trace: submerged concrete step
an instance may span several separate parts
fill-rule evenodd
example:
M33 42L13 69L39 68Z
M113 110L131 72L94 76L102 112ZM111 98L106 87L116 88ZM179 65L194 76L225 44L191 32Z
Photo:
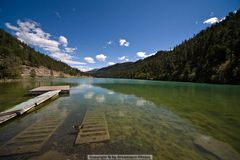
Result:
M50 128L39 128L39 130L36 130L36 126L44 126L46 121L47 119L48 121L48 116L45 117L38 121L32 125L25 129L20 133L11 139L6 143L2 146L0 148L0 156L4 156L11 155L27 153L38 152L42 148L45 143L62 123L64 121L68 114L68 112L56 112L55 115L58 116L55 121L51 121L52 127Z
M209 152L217 157L221 160L240 160L240 154L233 148L228 144L226 143L213 138L213 137L208 136L204 135L198 135L194 141L194 144L200 147Z
M100 142L106 141L111 139L109 133L105 116L104 112L100 110L96 109L89 109L86 113L81 125L79 132L76 139L75 144L86 144Z

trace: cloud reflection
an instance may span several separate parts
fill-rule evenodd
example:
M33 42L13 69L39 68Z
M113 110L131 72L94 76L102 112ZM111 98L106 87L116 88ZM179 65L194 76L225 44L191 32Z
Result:
M108 94L111 95L115 93L114 91L109 91Z
M136 106L142 106L146 105L147 101L143 99L138 99L136 102Z
M103 95L97 95L96 97L96 101L99 103L103 103L105 100L105 96Z
M94 92L86 92L88 93L84 94L84 98L87 99L92 99L94 94Z
M92 88L93 86L90 84L81 84L75 87L71 88L71 94L86 93L86 91Z

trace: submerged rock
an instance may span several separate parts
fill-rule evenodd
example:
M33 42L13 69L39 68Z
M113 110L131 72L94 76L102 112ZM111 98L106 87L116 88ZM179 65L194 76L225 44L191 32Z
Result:
M240 160L240 154L233 148L227 143L220 141L209 136L204 135L200 135L194 140L194 144L200 147L209 152L217 157L222 160Z

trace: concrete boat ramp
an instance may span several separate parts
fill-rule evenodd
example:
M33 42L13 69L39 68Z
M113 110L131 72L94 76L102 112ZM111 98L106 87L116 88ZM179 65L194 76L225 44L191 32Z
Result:
M21 115L37 106L46 101L56 96L60 93L69 93L69 86L44 86L40 87L30 90L30 94L34 94L35 95L40 94L38 96L21 103L17 105L10 109L0 112L0 124L1 124L19 115Z

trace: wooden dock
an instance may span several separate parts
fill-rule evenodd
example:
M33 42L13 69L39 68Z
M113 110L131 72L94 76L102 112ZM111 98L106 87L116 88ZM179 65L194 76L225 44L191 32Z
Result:
M33 89L29 91L29 94L33 95L37 95L42 94L47 92L56 90L60 90L60 93L63 94L69 94L70 88L70 86L69 85L65 85L63 86L41 86Z
M20 154L37 152L40 151L43 146L57 129L60 126L67 116L69 112L61 111L62 112L57 111L59 112L54 112L47 115L40 120L33 124L28 127L11 139L6 143L0 147L0 156L4 156Z
M0 124L5 122L17 116L17 113L11 113L4 115L0 116ZM1 113L0 112L0 114L1 114Z
M76 139L75 144L86 144L100 142L106 141L110 140L110 137L106 120L104 112L99 110L89 109L86 113L82 123L80 127L79 128L79 132Z
M56 90L54 91L50 91L36 97L32 99L30 99L13 107L13 108L6 110L2 112L0 112L0 124L5 122L17 116L17 115L21 115L33 108L57 95L60 93L60 90Z

